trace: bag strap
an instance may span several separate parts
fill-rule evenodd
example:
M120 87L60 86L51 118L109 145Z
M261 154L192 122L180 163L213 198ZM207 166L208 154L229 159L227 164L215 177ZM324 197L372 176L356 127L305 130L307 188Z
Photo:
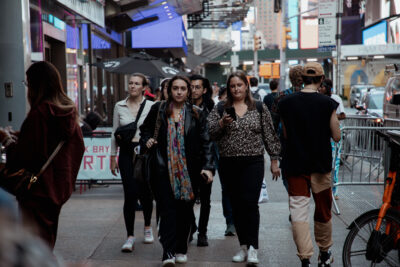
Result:
M37 177L41 176L48 166L52 161L54 158L58 153L62 147L65 142L64 140L62 141L60 141L60 142L55 149L48 159L39 172L36 176Z
M154 140L157 140L161 123L160 111L163 105L165 105L165 101L161 101L157 114L157 118L156 120L154 132L153 137Z
M135 120L135 124L137 124L140 118L145 106L147 100L145 98L144 100L140 106L140 107Z

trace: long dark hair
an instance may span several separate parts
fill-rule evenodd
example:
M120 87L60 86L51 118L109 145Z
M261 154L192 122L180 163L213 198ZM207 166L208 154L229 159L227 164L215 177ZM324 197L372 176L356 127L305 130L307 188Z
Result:
M332 89L333 85L332 80L328 79L326 79L322 82L321 86L325 87L326 89L324 94L328 96L331 96L332 94Z
M28 85L28 100L32 108L33 107L40 105L42 102L47 101L65 110L74 109L76 114L76 118L78 122L78 115L75 104L66 94L63 88L59 71L58 71L54 65L48 62L44 61L40 61L32 64L28 69L26 73Z
M203 106L209 111L211 111L215 104L212 98L212 95L213 91L209 80L206 78L200 75L194 74L196 75L192 75L190 78L191 81L197 80L201 80L202 82L203 88L206 89L206 93L202 95L203 102Z
M245 73L242 71L237 71L232 73L231 73L227 80L227 99L225 105L227 107L229 107L233 105L233 98L232 94L230 90L230 83L232 78L236 77L243 81L246 87L246 93L245 102L248 107L249 111L255 108L255 102L251 95L250 90L249 82L247 78Z
M182 80L186 83L188 91L188 93L187 100L191 99L191 94L190 85L191 85L190 81L187 77L178 75L177 75L173 77L172 77L170 81L169 80L167 89L168 97L166 104L167 106L166 110L166 113L169 117L172 113L172 100L173 102L172 94L172 90L173 82L176 80Z
M164 90L165 85L167 84L168 87L168 84L171 79L170 78L166 78L164 79L163 79L160 86L161 90L161 100L166 100L164 94L163 90Z

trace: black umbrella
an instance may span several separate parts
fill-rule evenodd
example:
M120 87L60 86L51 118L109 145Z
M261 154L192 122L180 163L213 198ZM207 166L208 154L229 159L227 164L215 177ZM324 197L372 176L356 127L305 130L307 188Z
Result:
M115 73L126 74L130 74L138 72L146 75L152 77L171 77L175 75L181 74L185 74L177 69L168 65L162 61L156 58L152 57L145 53L139 54L133 54L127 57L123 57L119 58L111 59L101 62L93 63L93 67L94 66L104 69L109 72Z

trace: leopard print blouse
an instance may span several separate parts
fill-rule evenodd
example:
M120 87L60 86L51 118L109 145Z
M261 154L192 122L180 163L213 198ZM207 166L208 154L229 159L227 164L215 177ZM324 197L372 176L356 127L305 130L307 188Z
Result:
M241 118L237 116L237 120L228 125L224 128L221 128L219 124L221 117L218 112L216 105L208 116L209 130L211 138L217 142L220 156L225 157L252 156L264 155L264 147L270 156L271 160L278 159L279 157L281 147L279 139L275 132L270 114L266 106L263 103L262 121L260 118L260 114L257 109L249 110Z

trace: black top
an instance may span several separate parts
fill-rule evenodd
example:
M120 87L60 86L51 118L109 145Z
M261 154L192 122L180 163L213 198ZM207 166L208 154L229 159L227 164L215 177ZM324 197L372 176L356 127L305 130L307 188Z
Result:
M274 103L275 99L275 98L279 96L279 92L272 92L270 93L264 97L263 101L266 106L268 107L269 111L271 111L273 103Z
M332 157L330 119L333 111L337 108L338 104L329 97L318 93L311 93L297 92L283 98L278 104L279 112L282 120L285 126L287 135L285 152L283 152L282 167L286 170L289 175L309 175L312 173L326 173L331 171L332 165Z

